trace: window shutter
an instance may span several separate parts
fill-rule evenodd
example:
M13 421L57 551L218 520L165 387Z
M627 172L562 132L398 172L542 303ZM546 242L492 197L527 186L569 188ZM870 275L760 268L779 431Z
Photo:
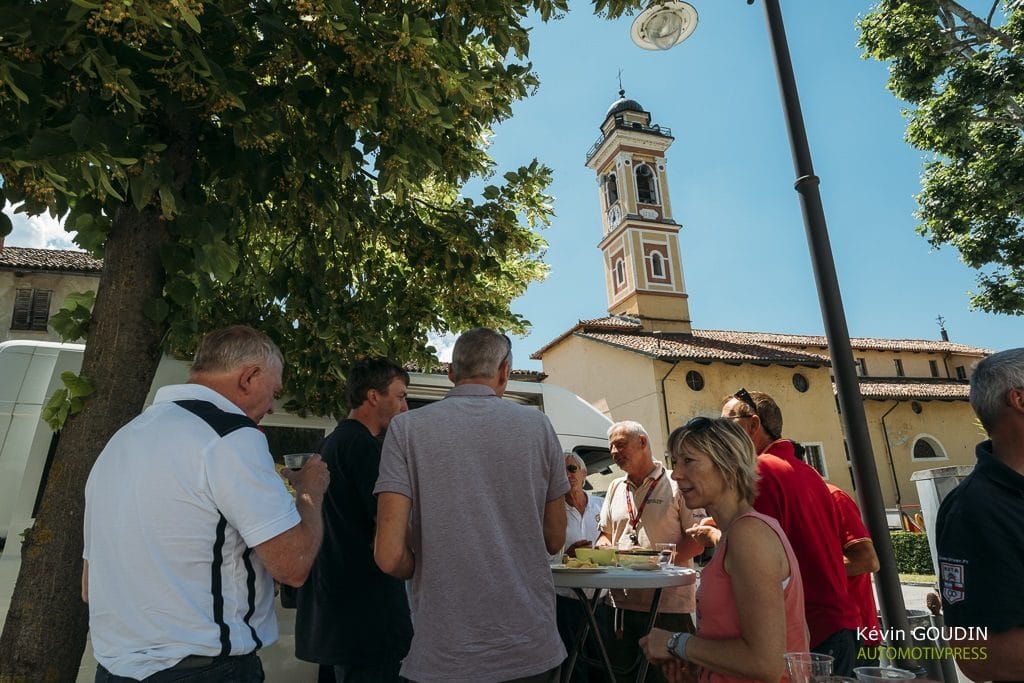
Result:
M12 319L11 328L17 330L30 329L31 315L32 289L17 289Z
M49 316L50 304L52 292L49 290L33 290L32 303L32 314L31 329L45 331L47 328L47 324Z

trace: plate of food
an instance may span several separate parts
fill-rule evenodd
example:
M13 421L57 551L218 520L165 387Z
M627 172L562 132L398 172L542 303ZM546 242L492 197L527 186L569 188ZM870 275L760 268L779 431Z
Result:
M551 565L552 572L561 573L598 573L605 572L608 568L600 566L572 566L564 564L558 564L554 565Z
M632 570L641 571L656 571L663 568L658 564L647 562L635 562L625 565L625 566Z

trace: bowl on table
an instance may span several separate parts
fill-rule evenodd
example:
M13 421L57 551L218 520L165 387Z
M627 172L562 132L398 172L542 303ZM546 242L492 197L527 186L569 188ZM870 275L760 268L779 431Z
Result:
M575 552L576 559L584 560L588 560L600 566L613 566L616 562L616 551L611 548L577 548Z

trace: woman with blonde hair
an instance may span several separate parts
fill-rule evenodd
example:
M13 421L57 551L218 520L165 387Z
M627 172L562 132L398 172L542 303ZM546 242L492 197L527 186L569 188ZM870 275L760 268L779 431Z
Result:
M640 641L649 660L662 666L669 681L698 680L702 683L753 681L776 683L785 678L784 652L808 650L808 634L804 614L803 590L798 564L789 542L776 520L753 510L756 487L756 452L747 434L730 419L697 417L672 432L669 441L672 474L689 509L705 508L722 533L712 561L703 569L697 595L697 626L696 635L654 629Z

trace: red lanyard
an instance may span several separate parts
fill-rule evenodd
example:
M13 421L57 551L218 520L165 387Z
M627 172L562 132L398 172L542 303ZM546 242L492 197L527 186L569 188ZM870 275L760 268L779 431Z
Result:
M661 472L651 484L639 507L638 512L634 512L633 499L632 493L630 492L627 484L627 495L626 502L630 525L634 532L634 537L639 529L643 512L650 497L657 484L664 475L665 471L663 468Z

